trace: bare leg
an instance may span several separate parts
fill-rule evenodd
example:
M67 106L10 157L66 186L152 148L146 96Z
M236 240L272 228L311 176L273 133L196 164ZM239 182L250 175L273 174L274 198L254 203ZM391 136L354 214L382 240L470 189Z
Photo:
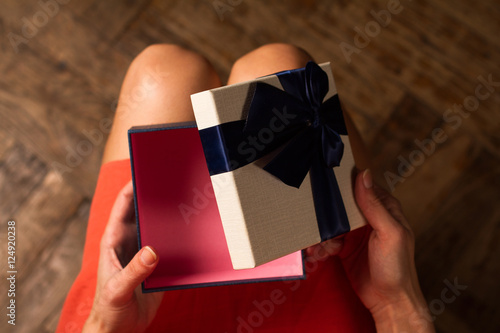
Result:
M313 59L308 53L301 49L292 45L286 44L280 44L268 44L260 47L248 53L237 60L233 66L228 80L228 84L232 84L253 79L255 78L285 70L300 68L304 67L308 61Z
M130 66L123 83L115 116L112 129L107 142L103 156L102 163L129 158L127 130L133 126L189 121L193 121L194 117L190 99L191 94L220 86L220 80L209 62L201 56L195 53L174 45L159 44L150 46L137 56Z
M268 44L250 52L236 61L232 69L229 77L228 84L232 84L253 79L262 76L275 73L280 71L294 69L304 67L308 61L313 60L311 56L303 50L295 46L287 44ZM362 140L348 113L344 111L344 115L351 145L356 164L358 169L363 170L368 167L368 155Z

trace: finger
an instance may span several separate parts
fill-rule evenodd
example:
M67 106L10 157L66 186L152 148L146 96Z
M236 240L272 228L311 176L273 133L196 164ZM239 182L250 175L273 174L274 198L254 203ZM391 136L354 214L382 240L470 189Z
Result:
M405 226L410 227L403 213L402 208L400 202L387 191L373 183L375 195L379 198L383 205L392 217L397 221Z
M108 282L107 287L112 298L109 302L113 302L113 305L117 306L125 304L130 300L137 286L147 278L153 271L157 265L158 261L158 256L153 248L149 246L146 246L139 251L125 268L113 276Z
M367 221L375 231L387 231L387 229L395 227L398 223L387 210L384 205L383 199L379 194L381 192L375 192L371 173L368 169L357 175L355 187L355 195L358 205Z
M116 199L110 214L110 218L106 227L103 239L107 237L112 239L120 237L109 237L117 231L121 224L128 222L133 217L135 212L133 202L133 187L131 181L124 186L124 187L119 193ZM114 246L117 244L107 244L110 246Z
M134 198L133 193L133 188L132 181L129 181L122 189L118 195L114 205L111 213L110 218L112 217L114 221L124 221L129 219L134 213L134 207L133 202Z

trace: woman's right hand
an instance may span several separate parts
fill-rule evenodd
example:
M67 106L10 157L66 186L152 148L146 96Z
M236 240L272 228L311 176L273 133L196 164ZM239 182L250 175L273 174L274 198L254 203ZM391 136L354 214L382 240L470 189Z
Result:
M369 235L369 239L364 246L345 256L340 252L341 259L349 279L355 291L363 303L372 313L378 332L435 332L425 300L420 289L414 261L414 236L397 200L386 191L379 187L374 185L370 171L366 171L357 175L355 186L355 199L372 230ZM360 244L355 233L348 233L344 238L344 246L348 247L351 242Z

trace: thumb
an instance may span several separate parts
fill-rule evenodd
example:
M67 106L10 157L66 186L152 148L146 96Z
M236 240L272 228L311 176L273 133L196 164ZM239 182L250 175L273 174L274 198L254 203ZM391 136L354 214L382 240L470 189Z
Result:
M148 246L142 248L124 268L110 279L108 283L108 287L112 295L113 301L116 305L127 303L132 298L134 290L142 282L151 274L157 265L158 261L158 256L153 248Z
M383 231L398 224L385 207L379 192L374 191L373 181L371 171L368 169L357 175L355 187L355 197L359 207L367 221L375 231Z

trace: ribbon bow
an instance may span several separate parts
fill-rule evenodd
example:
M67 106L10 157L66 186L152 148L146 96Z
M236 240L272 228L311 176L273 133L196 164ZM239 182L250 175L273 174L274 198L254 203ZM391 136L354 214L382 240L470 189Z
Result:
M286 133L275 133L274 145L284 143L290 136L294 136L289 144L263 168L287 184L298 188L314 163L321 164L330 169L339 165L343 155L344 146L339 134L347 134L342 113L337 95L322 103L329 89L328 75L314 62L309 62L306 66L304 71L299 72L289 71L280 73L278 76L285 90L281 90L265 83L257 83L255 91L248 114L244 130L245 134L256 133L270 127L275 117L279 117L279 112L289 119Z
M318 225L322 241L346 232L350 230L344 205L335 175L332 168L340 165L344 146L339 134L348 135L337 94L323 102L329 90L328 76L315 62L309 62L304 69L281 72L276 74L285 91L259 81L255 85L255 89L246 119L227 123L201 130L200 132L209 170L211 175L231 171L255 161L279 148L284 147L265 165L264 169L288 185L299 188L309 172Z

